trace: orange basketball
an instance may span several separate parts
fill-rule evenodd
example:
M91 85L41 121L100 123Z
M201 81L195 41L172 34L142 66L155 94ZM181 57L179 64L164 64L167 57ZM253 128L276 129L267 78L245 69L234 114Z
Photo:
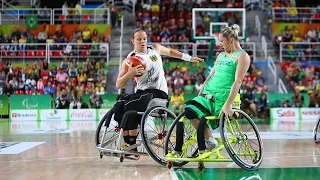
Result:
M133 67L140 65L143 65L141 66L145 69L144 70L146 69L146 64L145 62L141 57L137 56L131 56L126 59L126 63L125 70L128 71L128 68L129 64L132 64L132 68ZM134 77L139 77L143 75L138 75L140 76L136 76Z

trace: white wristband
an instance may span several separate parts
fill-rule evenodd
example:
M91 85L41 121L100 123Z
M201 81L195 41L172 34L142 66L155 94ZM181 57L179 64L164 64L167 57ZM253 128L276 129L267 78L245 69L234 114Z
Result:
M181 59L185 61L191 61L191 57L192 58L189 54L184 53L183 52L182 57Z

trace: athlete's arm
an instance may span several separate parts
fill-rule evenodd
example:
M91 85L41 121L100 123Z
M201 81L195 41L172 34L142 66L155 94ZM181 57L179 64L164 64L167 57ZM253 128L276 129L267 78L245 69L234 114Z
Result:
M203 84L198 94L199 95L201 95L204 89L204 87L208 80L212 77L215 72L215 68L214 65L210 73ZM221 53L217 56L216 61L217 61L222 53Z
M160 55L165 55L171 57L177 58L178 59L182 59L186 61L195 62L202 62L205 60L197 57L191 57L190 55L183 53L180 52L180 51L170 48L165 47L159 44L153 44L153 46ZM187 60L186 59L186 58L191 58Z
M117 89L121 89L121 88L125 87L126 83L135 76L138 75L142 74L143 70L144 70L142 66L143 65L139 65L135 67L132 67L131 64L128 68L128 73L125 69L126 64L126 60L125 59L122 63L121 68L118 75L116 82L116 85Z
M246 53L241 53L238 57L238 63L235 75L235 81L232 86L231 89L229 96L226 102L226 106L229 107L232 105L235 98L238 93L243 80L249 68L250 64L250 58L248 54Z

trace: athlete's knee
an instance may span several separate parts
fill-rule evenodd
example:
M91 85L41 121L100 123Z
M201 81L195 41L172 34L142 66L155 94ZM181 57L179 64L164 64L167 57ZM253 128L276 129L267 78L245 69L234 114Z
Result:
M198 118L196 112L195 112L191 109L187 107L186 109L185 107L185 116L189 119L193 119Z

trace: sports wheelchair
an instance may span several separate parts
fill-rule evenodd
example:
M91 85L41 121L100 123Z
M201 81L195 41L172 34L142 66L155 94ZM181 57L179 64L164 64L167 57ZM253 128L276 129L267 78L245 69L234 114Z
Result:
M218 146L211 150L206 152L205 158L199 155L198 151L197 130L192 126L190 121L185 117L185 113L180 114L175 120L169 130L165 142L165 151L166 157L163 159L167 160L167 166L169 169L173 166L182 166L190 162L198 162L198 168L201 172L204 168L204 162L235 162L237 165L246 170L254 170L258 168L262 162L263 158L263 144L257 127L254 122L246 113L239 109L232 109L232 117L227 118L222 112L220 116L208 116L203 119L206 124L211 130L218 142ZM179 136L181 141L183 141L182 146L182 152L176 156L170 156L170 151L173 151L179 142L175 142ZM210 125L212 123L220 128L216 128L220 131L220 137L217 138L218 134L213 132ZM201 132L204 132L204 126L202 126ZM225 157L226 153L231 157L229 158ZM201 121L200 122L198 128L199 129Z
M314 132L313 130L314 135L314 139L315 143L319 143L320 141L320 117L318 117L318 119L314 128Z
M166 161L163 159L164 155L164 141L168 131L169 127L172 123L176 117L174 113L167 109L167 105L168 101L164 99L154 98L148 104L146 112L129 111L125 113L120 124L113 120L114 110L112 109L103 117L98 126L95 137L96 147L100 153L100 159L104 156L111 156L120 157L120 162L123 162L124 159L134 159L129 157L132 155L141 155L146 156L150 155L155 161L162 165L166 165ZM140 122L139 132L136 144L128 147L123 147L121 146L123 139L123 129L120 127L125 127L127 122L127 118L134 113L142 115L141 124ZM141 146L140 152L132 152L133 149L138 147ZM143 151L146 149L147 153Z

